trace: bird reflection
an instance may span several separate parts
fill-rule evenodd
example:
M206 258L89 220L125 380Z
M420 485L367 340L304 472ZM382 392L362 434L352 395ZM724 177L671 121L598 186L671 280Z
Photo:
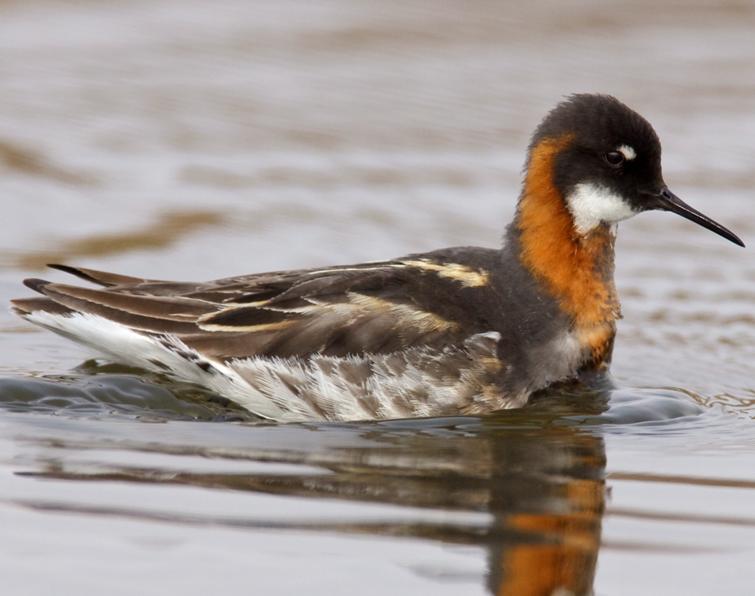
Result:
M493 595L590 594L595 573L605 499L604 473L605 467L605 448L602 438L572 429L560 429L537 439L515 442L495 441L492 446L495 456L495 472L491 479L491 501L489 507L496 517L491 532L505 538L493 541L489 552L489 590Z
M103 480L189 485L214 489L387 504L449 512L441 517L417 515L416 519L350 521L282 521L189 515L89 507L77 508L80 513L124 516L188 524L197 523L249 528L274 528L413 537L453 544L482 545L488 550L487 590L494 595L590 594L595 573L605 501L605 447L597 426L589 422L606 408L607 394L600 392L551 394L522 409L480 418L470 417L341 425L233 426L237 431L273 433L287 431L285 448L234 450L232 457L256 462L305 464L310 472L281 473L280 469L267 471L261 464L254 473L177 472L174 468L138 468L116 464L66 467L65 458L50 458L41 469L25 475L92 481ZM354 433L352 445L312 448L311 433ZM118 444L121 449L181 455L181 448L152 441L139 444ZM304 432L310 439L299 447L289 437ZM223 451L207 452L204 456L224 457ZM196 445L185 454L204 454ZM50 503L38 507L56 509Z

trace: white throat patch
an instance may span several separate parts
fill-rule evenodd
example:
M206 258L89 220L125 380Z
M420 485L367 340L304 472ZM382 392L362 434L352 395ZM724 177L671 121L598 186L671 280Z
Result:
M577 184L565 200L572 215L576 231L581 235L585 235L602 223L613 224L633 216L635 212L627 202L608 188L588 183Z

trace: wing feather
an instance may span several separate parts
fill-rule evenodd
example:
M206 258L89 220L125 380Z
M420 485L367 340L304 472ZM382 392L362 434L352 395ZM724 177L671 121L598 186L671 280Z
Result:
M412 347L449 345L461 341L466 336L458 317L433 311L433 293L420 284L429 276L437 276L443 284L456 282L440 265L431 267L424 261L386 261L355 266L268 273L228 278L205 283L170 282L122 276L88 269L60 266L55 267L102 286L91 288L33 280L28 285L64 309L101 316L136 330L157 335L175 335L190 348L214 358L227 359L262 355L284 357L317 353L329 356L371 353L388 353Z

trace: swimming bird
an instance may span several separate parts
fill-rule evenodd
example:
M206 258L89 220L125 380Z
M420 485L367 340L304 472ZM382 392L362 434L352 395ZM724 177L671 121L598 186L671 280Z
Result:
M65 265L50 265L99 286L91 288L28 278L25 284L43 296L12 300L14 310L27 320L100 351L118 361L206 386L262 417L279 421L377 419L472 414L523 406L531 394L554 383L608 369L621 307L613 281L616 224L646 210L673 211L743 247L743 242L730 231L685 203L669 190L662 176L660 139L643 117L610 95L577 94L557 105L536 128L528 149L523 184L513 221L507 227L502 248L455 247L378 262L247 275L202 283L150 280Z

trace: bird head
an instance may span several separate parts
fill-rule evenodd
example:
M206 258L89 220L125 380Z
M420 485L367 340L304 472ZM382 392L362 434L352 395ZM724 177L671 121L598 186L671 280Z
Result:
M661 144L654 129L642 116L611 96L594 94L578 94L557 105L543 120L534 133L529 150L525 194L548 188L555 190L568 209L576 232L583 236L604 224L611 225L645 211L660 210L673 212L741 246L745 245L734 233L684 202L669 189L663 178L661 163Z

